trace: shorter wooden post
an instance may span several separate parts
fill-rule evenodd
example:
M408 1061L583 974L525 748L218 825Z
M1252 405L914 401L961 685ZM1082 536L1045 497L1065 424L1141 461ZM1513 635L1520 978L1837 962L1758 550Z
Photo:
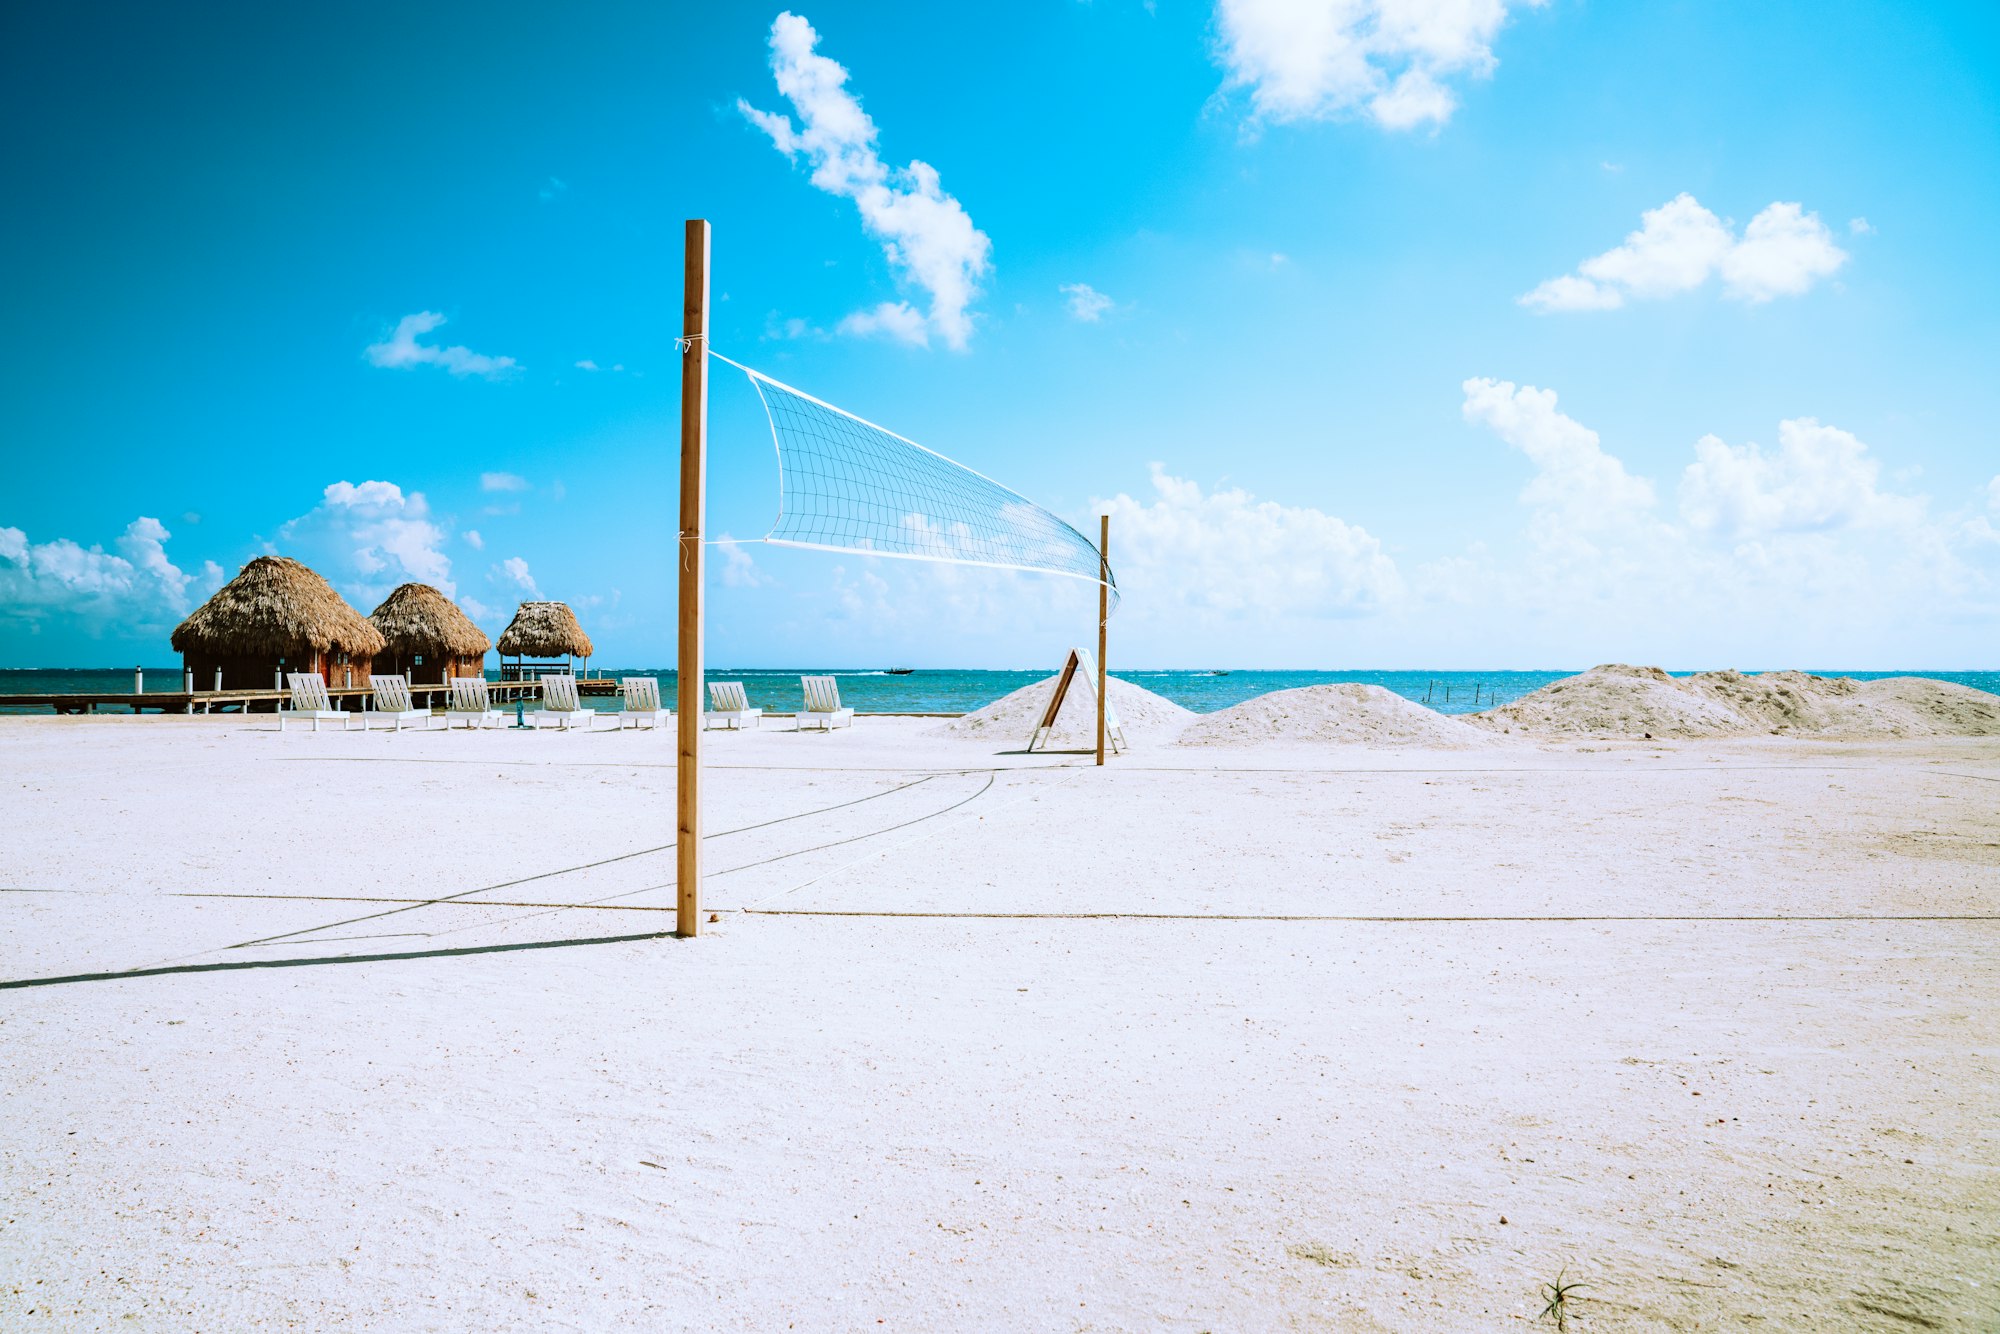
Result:
M1106 723L1108 672L1106 661L1108 614L1108 542L1109 514L1100 515L1100 565L1096 708L1096 746L1095 763L1101 767L1105 761Z

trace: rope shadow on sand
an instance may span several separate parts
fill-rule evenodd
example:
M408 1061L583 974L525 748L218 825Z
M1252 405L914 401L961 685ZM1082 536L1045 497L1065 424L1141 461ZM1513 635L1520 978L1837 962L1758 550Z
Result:
M637 942L675 938L673 931L586 938L563 939L423 950L269 960L249 960L199 964L179 964L119 971L0 981L0 991L80 983L115 981L169 975L322 966L456 957Z

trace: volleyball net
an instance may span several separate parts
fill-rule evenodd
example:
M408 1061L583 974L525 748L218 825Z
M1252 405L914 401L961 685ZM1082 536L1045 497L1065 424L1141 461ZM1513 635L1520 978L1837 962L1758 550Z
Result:
M988 477L914 441L712 351L708 355L746 375L764 407L778 461L780 509L769 532L759 540L778 545L1059 575L1099 583L1101 577L1115 602L1118 587L1094 544L1054 513Z

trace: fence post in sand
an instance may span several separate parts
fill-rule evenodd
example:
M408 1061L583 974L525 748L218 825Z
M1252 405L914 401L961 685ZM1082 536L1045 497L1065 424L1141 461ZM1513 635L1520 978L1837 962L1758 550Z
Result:
M676 935L689 938L698 935L700 871L699 752L703 705L701 610L706 426L710 228L706 220L690 219L685 223L683 332L681 341L680 494L677 667L677 904Z
M1095 764L1101 766L1105 763L1107 670L1106 659L1108 611L1108 547L1109 513L1100 516L1100 546L1099 613L1097 653L1096 710L1096 745Z

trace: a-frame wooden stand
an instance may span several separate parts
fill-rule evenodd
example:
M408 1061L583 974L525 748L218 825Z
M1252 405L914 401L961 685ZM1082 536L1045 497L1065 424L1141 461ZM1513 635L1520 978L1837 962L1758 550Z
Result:
M1052 733L1064 702L1073 684L1079 683L1092 694L1094 703L1101 703L1105 742L1112 753L1117 753L1127 747L1121 724L1107 693L1099 696L1099 677L1094 659L1086 648L1073 648L1069 653L1056 679L1052 693L1028 746L1030 751L1045 747Z

